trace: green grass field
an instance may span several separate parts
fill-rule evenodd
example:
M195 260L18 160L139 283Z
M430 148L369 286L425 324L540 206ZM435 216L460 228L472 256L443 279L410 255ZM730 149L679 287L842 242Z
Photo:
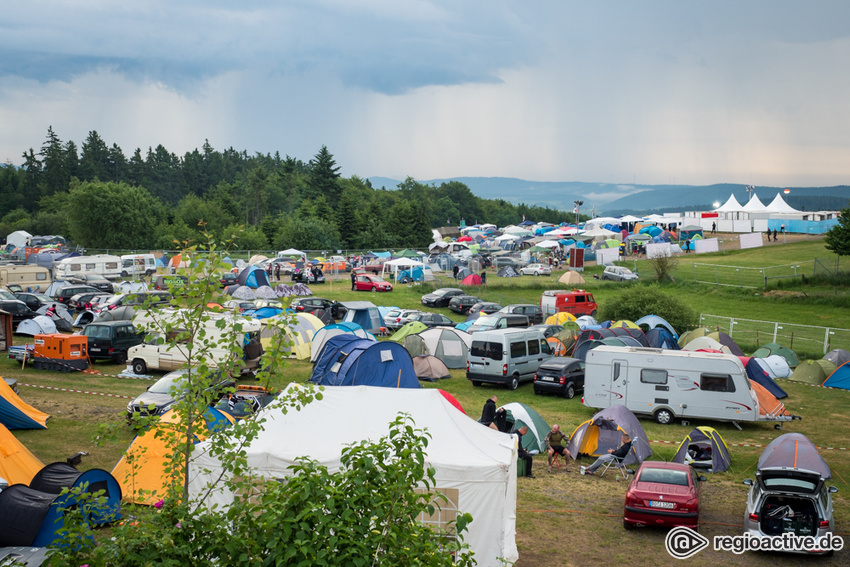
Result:
M545 457L537 456L534 466L537 479L519 479L517 514L517 540L521 566L612 564L667 565L671 559L664 549L665 530L648 529L625 532L622 527L622 507L626 484L610 478L581 477L576 471L547 474ZM752 477L761 448L782 432L802 432L815 442L834 471L837 533L850 538L850 428L850 391L836 391L783 380L781 385L790 394L785 406L804 420L786 424L780 432L768 424L743 424L741 432L730 424L694 422L664 426L641 420L654 450L653 459L670 460L683 436L696 425L715 426L730 446L733 466L728 472L711 475L704 486L701 533L707 536L740 534L746 493L742 480ZM122 420L128 399L143 391L148 382L115 377L122 367L100 363L94 367L103 375L22 370L19 362L0 358L0 374L18 379L23 400L52 416L47 430L17 431L13 434L45 463L63 459L81 449L91 453L82 466L111 470L133 436ZM797 322L850 329L847 285L820 283L807 286L800 281L782 290L802 292L805 296L789 296L688 283L665 284L661 289L701 313L791 323ZM577 398L571 400L534 395L530 383L514 391L493 387L473 388L459 369L437 384L423 383L423 387L446 389L460 401L469 416L477 420L486 397L497 394L500 404L516 401L532 406L551 424L557 423L568 432L593 415ZM746 264L751 261L784 263L789 258L828 257L819 240L749 251L683 258L681 264L696 261ZM501 303L538 303L541 291L556 287L558 274L545 278L526 277L503 280L492 275L479 295L484 299ZM351 292L346 275L338 281L312 288L316 295L341 300L370 300L377 304L418 308L420 296L432 286L400 286L389 294ZM706 566L722 561L730 565L811 565L810 558L752 553L741 556L707 550L688 560L689 565ZM586 269L587 286L600 304L619 300L624 285L592 279L602 268ZM309 362L292 360L283 374L274 377L274 387L306 380L312 370ZM101 424L116 423L118 438L99 445L94 441ZM850 552L845 550L830 558L817 559L818 565L850 565ZM643 279L650 273L646 260L637 262ZM73 391L42 389L33 386L60 388ZM18 344L27 337L15 337ZM444 279L438 285L451 285Z

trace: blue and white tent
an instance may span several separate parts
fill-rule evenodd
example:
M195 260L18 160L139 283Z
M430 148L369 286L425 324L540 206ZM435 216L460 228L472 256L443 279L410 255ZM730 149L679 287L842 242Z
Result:
M347 333L330 338L325 344L314 366L310 381L318 385L331 386L345 386L362 385L395 388L421 388L413 366L412 358L406 349L397 343L389 341L379 342L363 339Z

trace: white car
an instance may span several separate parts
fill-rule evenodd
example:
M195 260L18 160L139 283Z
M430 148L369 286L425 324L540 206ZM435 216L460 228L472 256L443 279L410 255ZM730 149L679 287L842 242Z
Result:
M520 273L523 275L532 275L536 276L545 275L551 275L552 270L549 266L545 264L536 263L534 264L530 264L520 269Z
M601 277L602 280L621 281L637 280L639 276L629 269L621 266L606 266Z

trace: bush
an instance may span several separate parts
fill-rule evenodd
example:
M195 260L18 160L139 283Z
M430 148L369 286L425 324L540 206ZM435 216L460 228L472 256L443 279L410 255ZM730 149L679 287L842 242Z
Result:
M617 320L624 319L634 321L646 315L656 315L663 318L680 333L694 327L698 324L698 314L692 309L678 300L665 294L657 284L649 285L635 285L626 290L614 301L603 302L600 306L598 320Z

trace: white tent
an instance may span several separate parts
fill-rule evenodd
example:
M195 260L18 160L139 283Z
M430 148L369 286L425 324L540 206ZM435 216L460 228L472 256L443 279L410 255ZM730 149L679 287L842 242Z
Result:
M791 213L791 214L800 212L789 205L785 202L781 194L782 193L778 193L774 199L767 207L767 211L773 213Z
M715 209L714 208L714 212L735 212L742 211L743 207L737 200L733 194L731 194L728 200L721 206Z
M23 247L28 246L31 240L32 235L25 231L20 230L11 233L7 235L6 242L8 244L14 245L16 247Z
M743 211L750 212L761 212L766 211L767 208L765 206L760 200L757 195L753 193L752 197L746 205L742 209Z
M430 354L436 356L449 368L466 368L468 350L471 346L472 339L470 333L451 327L433 327L419 333L425 344Z
M247 448L248 466L256 476L273 479L290 476L296 458L307 455L334 472L341 468L340 453L346 445L387 435L390 423L401 412L410 413L417 428L425 428L432 437L426 451L428 463L435 468L435 489L456 497L457 509L474 517L463 540L469 544L480 566L502 566L501 558L511 563L519 559L515 541L517 453L517 438L483 426L457 410L435 389L402 389L361 386L324 388L322 399L308 404L299 411L282 412L278 401L263 410L268 418L261 433ZM209 440L196 445L190 465L190 497L196 497L221 475L221 464L207 452ZM234 496L221 490L213 490L206 504L228 505ZM329 435L327 429L316 424L333 424L333 434ZM290 383L289 389L304 387Z

